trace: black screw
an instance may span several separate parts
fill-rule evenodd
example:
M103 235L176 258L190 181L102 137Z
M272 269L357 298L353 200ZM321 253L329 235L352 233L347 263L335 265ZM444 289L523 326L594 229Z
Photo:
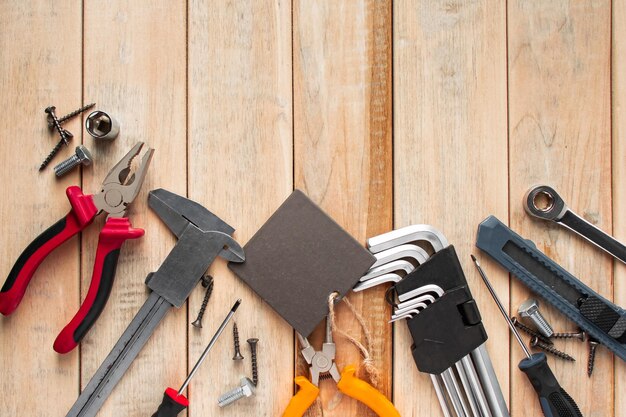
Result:
M572 338L576 338L580 340L582 342L586 341L586 333L583 331L576 333L571 332L567 333L554 333L552 337L555 338L568 339Z
M207 275L202 278L202 286L206 288L205 295L197 317L195 321L191 323L194 327L202 328L202 319L204 314L211 294L213 289L213 278L211 275Z
M587 369L587 374L590 378L592 374L594 369L596 352L597 347L599 343L597 340L589 338L589 351Z
M48 155L41 165L39 169L41 171L50 163L53 158L58 152L61 149L62 145L68 145L70 140L73 136L70 132L62 128L55 114L55 106L51 106L45 109L45 113L47 113L49 118L51 118L54 126L60 134L61 138L57 144Z
M257 353L257 348L258 338L251 338L246 341L250 345L251 353L252 375L252 379L255 386L257 386L258 382Z
M511 319L514 325L518 328L532 337L536 337L541 341L546 344L551 345L552 341L544 336L535 331L531 328L527 326L522 323L515 317L511 317Z
M74 117L90 109L95 106L95 103L91 103L89 104L84 106L62 117L58 118L58 123L61 124ZM48 118L48 124L49 128L51 128L55 127L55 126L53 118L49 115Z
M561 351L557 349L552 345L544 343L536 337L531 338L530 347L537 347L545 351L563 359L570 361L575 361L575 359L571 356L566 353Z
M232 359L235 360L242 360L245 358L241 355L240 348L239 335L238 328L236 323L235 321L233 325L233 329L234 345L235 353Z

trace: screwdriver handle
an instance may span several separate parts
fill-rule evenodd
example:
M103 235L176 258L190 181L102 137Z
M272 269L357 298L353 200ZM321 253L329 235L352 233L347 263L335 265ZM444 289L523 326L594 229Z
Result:
M188 399L183 395L178 395L176 390L172 388L167 388L164 394L162 402L159 406L157 410L151 417L175 417L189 405Z
M547 363L546 355L543 353L537 353L528 358L523 359L518 365L519 369L525 373L539 397L540 404L545 417L583 417L577 405L574 401L559 384Z

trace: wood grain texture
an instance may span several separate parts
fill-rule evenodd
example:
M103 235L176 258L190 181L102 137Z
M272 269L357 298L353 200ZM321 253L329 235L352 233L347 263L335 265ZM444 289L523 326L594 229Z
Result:
M188 68L189 104L188 143L189 165L189 196L202 204L237 229L235 239L243 245L290 194L293 186L292 173L291 7L289 2L274 0L223 1L193 0L189 2L189 57ZM215 288L205 316L204 329L199 332L191 328L189 332L189 356L193 363L236 298L242 298L243 302L235 317L240 331L244 361L233 362L232 326L228 327L192 383L190 388L191 402L190 415L278 416L292 395L293 361L293 330L278 315L227 269L224 261L216 260L211 270L215 278ZM219 395L237 386L241 376L251 376L250 355L245 339L257 336L260 379L255 396L238 402L227 409L220 410L217 405ZM197 290L190 301L190 314L194 316L202 301L203 291Z
M150 189L163 188L184 195L186 190L186 140L185 129L186 113L185 102L186 80L186 9L180 2L155 1L148 8L137 2L117 1L104 5L87 0L84 12L84 93L86 101L96 101L99 108L110 113L121 125L119 137L110 143L97 143L87 134L85 143L93 152L96 161L92 169L84 173L85 191L96 192L108 170L140 140L156 150L145 182L127 214L134 226L144 228L147 234L141 239L127 241L122 247L114 285L109 302L97 323L82 344L81 385L85 386L149 295L144 280L148 273L157 269L173 247L175 239L170 231L147 206L147 196ZM98 416L144 416L153 414L161 400L165 387L181 383L186 374L186 314L184 309L169 312L102 408ZM98 234L105 218L100 216L83 236L82 277L82 292L84 297L90 281Z
M554 187L563 197L571 208L592 223L605 230L611 230L611 164L610 97L611 1L578 2L574 1L536 2L513 1L508 4L509 50L509 130L511 227L521 235L534 241L540 250L601 294L610 298L612 291L612 259L578 237L558 226L535 220L526 215L522 206L523 195L531 185L546 183ZM581 343L559 343L558 346L578 359L574 364L550 359L549 363L562 385L577 402L584 416L613 416L613 367L607 349L599 349L593 379L586 379L587 346ZM530 385L521 373L513 372L512 391L519 394L512 397L512 410L516 416L536 416L541 412ZM549 322L558 330L575 330L574 325L544 302L541 308ZM528 295L528 291L516 282L512 288L512 309L516 309ZM513 349L512 368L522 358L520 349Z
M302 190L359 241L390 230L392 225L391 78L391 2L386 0L350 2L325 2L295 1L293 10L294 88L294 153L295 187ZM391 399L392 335L389 320L390 311L384 300L384 288L378 288L361 293L353 293L349 297L372 331L372 357L383 376L378 388ZM369 416L375 414L364 405L346 396L337 405L337 390L333 380L321 383L322 392L319 401L310 408L307 416ZM360 355L347 340L336 335L337 363L340 370L348 364L361 364ZM349 310L340 305L337 325L364 341L359 324ZM308 367L297 349L296 356L298 375L308 375ZM324 333L322 324L310 339L314 346L320 349ZM360 368L359 377L367 379L366 371Z
M68 156L80 141L80 123L75 120L66 126L75 136L69 147L63 148L45 171L38 173L38 167L59 139L58 134L48 130L44 108L55 104L59 113L69 112L81 104L81 10L69 1L59 1L54 6L48 1L27 2L0 2L0 99L4 122L0 125L3 191L5 197L0 200L0 213L3 242L0 246L2 283L24 248L43 231L68 213L70 206L65 196L65 187L81 182L77 171L57 181L52 170L53 166ZM1 415L61 415L70 407L78 390L78 350L62 357L52 350L53 341L66 323L68 309L77 308L79 295L79 238L73 238L42 263L34 276L18 309L10 316L0 318L0 368L3 376L0 384L4 393L0 405ZM29 392L37 393L33 397L55 399L50 401L29 400Z
M626 219L623 214L626 210L626 2L613 0L612 9L612 104L612 152L613 204L613 231L616 238L622 242L626 241ZM620 358L615 358L615 416L626 416L626 397L620 393L626 392L626 364ZM622 307L626 306L626 266L619 262L614 261L614 291L615 303Z
M507 219L506 64L506 17L504 3L495 1L449 2L442 3L430 2L396 1L394 5L394 191L395 228L423 223L432 225L443 232L456 249L466 274L472 293L477 300L490 338L488 346L503 392L508 393L508 346L501 341L507 339L507 328L475 270L470 258L470 253L476 253L474 246L476 227L489 213ZM418 372L410 351L412 341L405 323L397 323L394 347L394 400L402 416L442 415L429 376ZM508 283L502 271L485 262L487 271L503 301L508 303Z

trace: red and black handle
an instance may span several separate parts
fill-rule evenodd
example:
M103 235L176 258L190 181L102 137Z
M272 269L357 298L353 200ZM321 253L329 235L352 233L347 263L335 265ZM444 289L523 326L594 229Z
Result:
M79 343L101 314L108 300L113 285L121 246L128 239L135 239L144 235L144 230L133 228L128 218L108 218L100 233L91 282L86 296L78 311L72 319L64 328L57 337L54 343L54 350L60 353L66 353L72 350Z
M188 407L189 403L188 399L183 395L179 395L175 389L171 388L167 388L163 397L163 401L159 406L157 410L151 417L175 417L182 411Z
M30 244L18 258L0 292L0 314L9 315L15 310L21 301L28 285L38 267L49 254L63 243L92 223L98 211L93 201L93 195L84 195L79 187L73 186L67 189L66 193L73 208L67 215L45 231Z

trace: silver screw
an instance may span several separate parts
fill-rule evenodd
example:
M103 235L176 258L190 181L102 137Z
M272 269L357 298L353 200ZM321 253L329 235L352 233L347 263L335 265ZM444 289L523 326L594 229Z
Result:
M553 329L540 312L539 307L537 300L533 299L528 299L519 307L518 312L521 317L527 317L531 319L537 328L540 333L544 336L550 338L554 333Z
M90 153L86 147L80 144L75 151L75 155L73 155L69 158L63 161L54 167L55 176L59 177L63 176L74 168L80 165L89 166L92 162L92 157Z
M227 406L237 401L242 398L246 397L250 397L254 395L256 390L253 382L249 378L245 377L240 380L240 386L229 391L225 393L218 398L218 406L223 407Z

